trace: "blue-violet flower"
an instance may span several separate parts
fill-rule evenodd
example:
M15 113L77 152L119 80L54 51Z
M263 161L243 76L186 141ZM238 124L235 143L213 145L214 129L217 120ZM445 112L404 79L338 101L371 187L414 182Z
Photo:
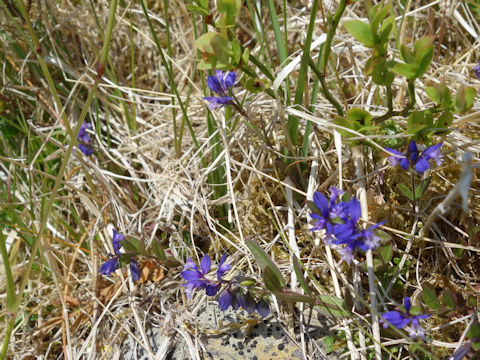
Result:
M404 298L403 304L406 312L394 311L390 311L383 314L381 318L381 322L383 323L383 327L387 328L389 324L399 329L403 329L404 327L409 326L409 334L412 338L424 336L424 329L420 325L419 320L426 319L432 315L424 314L414 315L410 314L411 305L410 298L408 296Z
M120 263L119 259L122 254L121 254L120 250L121 246L120 242L125 239L124 235L118 233L114 228L113 230L112 245L114 250L114 254L108 254L109 258L105 263L100 266L99 271L104 275L108 276L115 271L120 267ZM133 281L136 281L140 279L140 272L139 265L134 256L131 256L130 261L130 269Z
M91 130L92 129L92 125L91 124L84 121L81 126L81 127L77 136L78 143L78 147L83 154L87 156L91 156L93 154L93 150L89 145L91 144L91 140L90 136L87 132L87 130Z
M475 74L477 78L480 78L480 60L474 68Z
M411 166L415 168L419 173L422 173L430 168L429 160L434 160L437 166L441 165L443 162L443 157L440 150L442 143L436 144L426 148L420 155L416 143L412 140L409 144L406 152L402 153L394 149L386 148L389 151L395 154L389 157L390 165L393 166L400 165L405 171Z
M183 284L187 297L191 297L194 289L205 289L207 295L212 296L216 295L220 289L221 285L223 281L222 276L230 269L230 265L226 264L225 265L226 255L224 254L221 259L217 272L217 281L208 279L206 276L210 270L211 266L211 258L205 254L200 263L200 270L190 257L187 262L184 266L184 271L181 272L181 275L187 282Z
M233 97L229 96L229 89L234 85L236 78L235 72L224 72L218 69L215 74L208 77L207 82L210 89L214 92L220 95L220 97L202 97L210 103L208 105L209 109L213 109L225 106L233 101Z

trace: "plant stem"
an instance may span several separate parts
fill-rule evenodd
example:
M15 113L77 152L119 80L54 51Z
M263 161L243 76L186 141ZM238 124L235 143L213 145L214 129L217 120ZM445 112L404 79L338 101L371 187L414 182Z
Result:
M322 86L323 94L328 101L336 108L338 115L343 116L344 114L342 107L340 104L330 92L327 85L325 81L325 73L320 71L315 64L310 56L309 56L307 61L310 68L314 71L318 78Z
M315 27L315 22L319 1L320 0L314 0L312 6L310 18L305 41L303 51L299 73L298 77L293 104L298 105L302 103L303 97L308 81L307 77L308 59L310 56L310 51L313 35L313 31ZM287 122L288 124L288 133L290 140L294 147L297 147L299 119L289 114Z
M392 89L391 85L390 85L386 86L386 88L387 104L388 112L393 112L393 104L392 93Z
M340 19L344 12L346 8L347 0L341 0L338 6L335 14L332 20L331 26L327 34L327 38L325 42L323 47L324 51L323 56L323 61L321 69L324 73L327 67L330 55L331 49L331 44L335 33L339 23Z
M373 257L373 253L370 248L366 253L366 258L368 273L369 293L370 297L372 324L372 333L374 341L375 353L375 357L377 360L381 360L381 343L377 304L375 278ZM365 177L364 164L361 148L361 146L356 146L352 148L352 155L355 163L356 173L358 184L359 199L361 206L362 219L368 221L368 206Z

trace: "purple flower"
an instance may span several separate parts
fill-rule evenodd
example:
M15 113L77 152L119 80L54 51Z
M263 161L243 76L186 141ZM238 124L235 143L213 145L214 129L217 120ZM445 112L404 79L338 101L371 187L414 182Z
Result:
M78 147L83 154L87 156L91 156L93 153L93 149L87 146L80 143L79 142Z
M108 260L103 264L100 266L99 271L104 275L109 276L112 272L116 271L119 267L119 261L117 256L114 256Z
M114 228L113 231L112 243L115 254L118 255L120 254L120 250L121 244L119 243L125 239L123 238L125 238L123 234L119 234Z
M226 258L226 254L223 254L218 267L217 272L217 280L220 282L224 282L224 279L223 281L222 277L228 270L230 270L230 266L229 264L225 264Z
M112 245L114 250L114 254L108 254L109 258L105 263L100 266L99 271L104 275L109 276L113 272L117 270L120 266L120 257L122 254L120 251L121 243L125 238L124 234L119 234L114 228L113 230ZM135 256L130 256L130 269L132 276L132 280L136 281L140 279L140 271L138 263L134 257Z
M477 78L480 78L480 60L474 68L475 74Z
M316 192L313 196L313 201L315 206L319 211L319 213L313 212L312 211L311 216L314 220L312 231L318 231L324 229L326 233L324 241L328 244L333 241L332 235L334 224L337 219L344 220L348 219L348 213L347 211L349 204L348 202L337 202L339 196L344 193L333 186L330 189L331 194L329 202L323 194Z
M138 262L136 260L132 255L130 262L130 270L132 277L133 281L136 281L140 279L141 275Z
M93 149L89 146L91 142L91 138L87 132L87 130L93 129L91 124L84 121L82 124L78 134L77 133L78 147L83 154L87 156L91 156L93 153Z
M219 307L222 311L226 311L234 302L236 296L234 292L228 288L221 294L218 301L219 301Z
M441 165L443 162L443 157L440 150L442 143L437 144L426 148L420 155L416 143L412 140L409 144L407 151L404 154L394 149L386 148L389 152L396 154L388 157L391 167L392 166L400 165L405 171L411 166L415 168L419 173L422 173L430 168L429 160L434 160L437 166Z
M84 121L81 126L81 127L77 136L77 140L80 141L84 142L85 144L89 144L91 143L91 139L87 131L92 129L92 125L91 124Z
M263 299L259 300L256 306L256 310L259 315L263 318L264 318L269 315L270 311L269 305L268 302Z
M184 271L181 272L181 275L187 282L182 285L185 289L185 293L189 298L192 296L194 289L205 289L207 296L213 296L217 294L223 282L222 277L226 271L230 270L230 265L224 264L227 256L224 254L221 259L217 272L217 277L218 281L207 279L206 275L210 272L211 266L211 258L206 254L202 259L200 265L200 270L190 257L184 267Z
M409 326L409 334L412 338L424 336L424 329L420 325L419 320L426 319L432 315L424 314L414 315L410 314L411 305L410 298L408 296L404 298L403 304L406 312L394 311L390 311L383 314L381 318L381 322L383 323L383 327L387 328L389 324L399 329L403 329L404 327Z
M214 92L220 95L220 97L202 97L209 102L208 109L213 109L225 106L233 101L233 98L229 94L229 89L234 85L236 78L236 74L233 72L224 72L218 69L215 74L208 77L207 82L210 89Z
M323 242L328 245L346 245L339 250L342 255L342 260L350 263L353 259L353 255L356 247L366 251L373 249L380 243L380 237L374 234L374 230L385 222L376 224L365 230L361 229L358 224L361 214L361 207L359 201L354 197L350 201L338 202L337 201L342 192L333 187L330 189L331 195L329 202L324 196L317 191L313 197L315 206L319 211L319 213L312 213L311 216L315 221L312 231L325 229L326 235Z

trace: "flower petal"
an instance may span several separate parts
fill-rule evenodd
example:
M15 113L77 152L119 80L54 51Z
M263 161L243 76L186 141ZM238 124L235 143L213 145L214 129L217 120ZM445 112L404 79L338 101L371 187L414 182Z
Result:
M218 292L220 289L221 284L208 283L206 286L206 294L209 296L215 296Z
M410 297L408 296L406 296L403 301L403 305L407 313L409 313L411 308L411 304Z
M222 94L222 89L221 84L218 77L214 75L212 75L208 77L207 82L208 85L211 90L217 93Z
M325 218L328 216L328 201L324 195L319 192L315 192L313 196L313 201L315 206Z
M224 86L225 86L224 90L228 91L228 89L232 87L234 85L236 78L236 73L232 71L225 76L224 81Z
M132 278L133 281L137 281L140 279L141 275L141 274L138 263L134 257L131 257L130 266L130 270Z
M78 147L82 153L86 156L90 156L93 155L94 152L93 149L85 145L79 143L78 146Z
M430 165L428 161L428 158L424 157L421 157L417 162L415 165L415 169L420 173L422 173L429 169L430 167Z
M259 315L263 318L264 318L269 315L270 312L269 303L262 299L257 303L256 310Z
M200 266L201 272L204 276L206 274L210 271L211 265L211 260L209 256L205 254L201 261Z
M217 272L217 277L218 281L223 281L222 278L223 275L229 270L230 270L230 265L225 263L226 259L226 254L223 254L218 267Z
M108 276L113 272L119 268L119 263L118 258L115 257L110 259L100 266L99 271L101 273L104 275Z
M201 278L204 276L199 271L195 270L187 270L181 272L181 276L182 276L184 280L192 282L191 281L202 279Z
M229 291L231 290L227 290L223 292L219 298L218 303L219 301L219 307L222 311L226 311L232 304L233 298L232 293Z
M120 253L120 249L121 245L120 242L124 240L124 235L119 233L114 229L113 228L113 233L112 242L113 248L115 252L115 254L119 255Z

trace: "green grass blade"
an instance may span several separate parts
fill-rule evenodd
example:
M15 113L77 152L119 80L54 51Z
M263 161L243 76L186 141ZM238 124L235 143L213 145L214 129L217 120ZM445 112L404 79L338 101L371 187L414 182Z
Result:
M310 19L307 31L307 34L304 46L300 69L295 93L294 102L295 105L300 105L303 100L303 96L307 83L307 79L308 59L310 56L310 48L312 40L314 27L315 27L315 21L318 8L319 0L314 0L312 7ZM288 120L288 131L291 142L295 148L297 144L298 138L298 129L299 121L296 117L289 115Z

